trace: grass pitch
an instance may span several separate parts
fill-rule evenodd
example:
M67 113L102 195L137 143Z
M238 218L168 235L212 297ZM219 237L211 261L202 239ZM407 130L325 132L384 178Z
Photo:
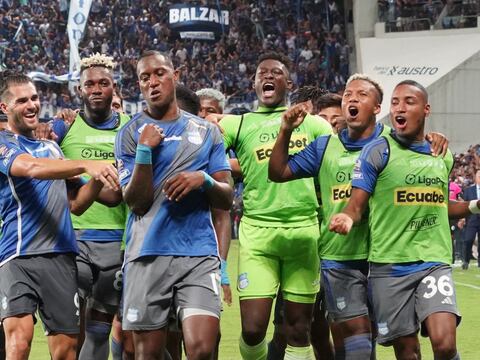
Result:
M472 262L469 270L465 271L454 267L454 281L456 285L457 299L462 316L462 321L457 332L457 344L462 360L475 360L480 358L480 352L478 348L478 331L480 327L480 269ZM234 301L231 307L225 306L222 316L221 324L222 338L219 359L224 360L240 360L238 345L238 339L240 335L240 320L239 303L234 288ZM47 342L40 324L37 324L30 358L36 360L50 360L47 346ZM232 241L228 262L229 272L232 284L236 284L238 245L238 241ZM394 359L393 348L377 346L377 359L382 360ZM421 338L422 354L424 359L434 359L428 339ZM266 338L270 339L273 329L271 325Z

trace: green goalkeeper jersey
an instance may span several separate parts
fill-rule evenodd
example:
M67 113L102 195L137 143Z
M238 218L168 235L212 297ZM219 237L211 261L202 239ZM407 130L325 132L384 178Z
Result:
M234 150L239 161L243 176L243 181L245 186L243 195L244 207L243 221L254 226L269 227L296 227L318 224L317 211L318 204L315 191L313 179L301 179L284 183L274 183L268 179L268 162L280 128L282 114L288 109L284 107L270 108L260 107L256 111L239 116L235 115L227 115L220 123L224 131L224 140L226 148ZM291 155L303 149L318 136L332 134L331 125L325 120L317 116L307 115L304 121L292 134L289 147Z

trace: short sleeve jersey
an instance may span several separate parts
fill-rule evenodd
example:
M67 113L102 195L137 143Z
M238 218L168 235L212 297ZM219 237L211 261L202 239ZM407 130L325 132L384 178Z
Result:
M61 159L63 155L58 145L50 141L39 141L5 131L0 131L0 217L3 221L2 232L0 240L0 266L12 259L19 256L72 252L76 253L78 251L70 215L66 184L64 180L40 180L27 177L15 177L10 174L11 167L15 159L22 154L29 154L38 158Z
M180 117L173 121L160 121L150 118L144 111L134 116L116 135L115 154L122 188L129 184L135 165L136 148L140 134L145 126L152 123L161 127L165 135L164 140L152 150L152 161L154 196L153 205L143 217L130 213L127 220L126 237L126 263L144 256L155 255L190 256L218 256L217 241L212 223L209 202L206 194L202 189L191 191L185 198L178 202L168 200L162 190L167 180L183 171L204 171L209 174L230 170L219 129L214 125L188 113L182 112Z
M284 107L272 108L260 107L256 112L248 113L242 116L226 116L220 123L224 131L224 140L227 148L232 148L237 155L242 171L245 188L243 193L244 209L243 221L254 226L271 227L297 227L318 224L318 220L316 210L318 206L313 179L301 179L284 183L273 183L268 178L268 162L280 128L282 113L288 108ZM301 125L293 132L290 143L289 152L293 154L303 149L318 136L332 134L331 125L325 120L316 116L307 115Z

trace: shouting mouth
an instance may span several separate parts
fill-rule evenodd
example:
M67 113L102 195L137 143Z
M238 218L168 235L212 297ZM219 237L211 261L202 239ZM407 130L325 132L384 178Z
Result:
M268 83L263 84L262 90L265 97L271 97L274 95L275 91L275 87L273 83Z

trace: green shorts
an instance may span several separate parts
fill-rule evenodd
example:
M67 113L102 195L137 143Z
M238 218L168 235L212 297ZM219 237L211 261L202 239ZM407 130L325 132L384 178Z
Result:
M319 289L319 270L320 264L318 254L319 225L291 228L269 227L258 227L241 222L239 236L240 248L239 252L237 288L241 299L272 298L276 296L279 286L286 300L299 303L314 303Z

